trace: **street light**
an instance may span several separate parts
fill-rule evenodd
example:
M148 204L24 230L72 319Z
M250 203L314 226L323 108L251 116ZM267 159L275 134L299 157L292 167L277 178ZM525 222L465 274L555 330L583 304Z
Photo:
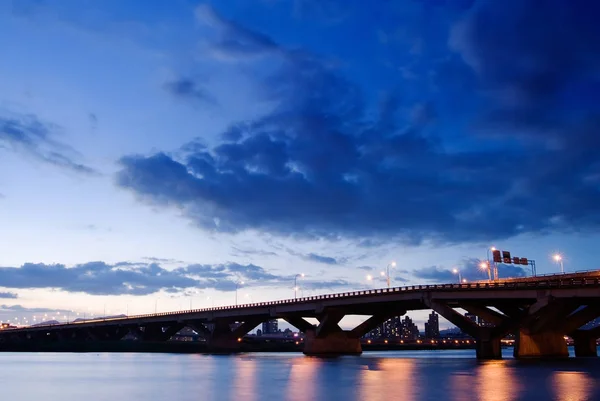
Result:
M236 282L235 297L235 304L237 307L238 303L238 288L245 283L242 281L239 282Z
M491 270L490 251L494 252L497 249L493 246L487 249L487 257L488 277L490 282L491 280L491 275L492 277ZM496 265L494 263L494 279L496 280L498 277Z
M489 259L486 263L485 261L480 263L479 267L484 270L487 270L488 276L488 280L491 281L491 269L490 262Z
M561 254L558 253L554 255L553 258L558 264L559 262L560 268L560 272L563 273L564 273L564 269L563 258Z
M386 277L387 284L387 288L390 288L391 281L390 278L390 266L393 267L397 266L395 261L392 261L392 262L388 264L386 268L386 272L381 272L381 275L385 277Z
M455 267L452 271L453 273L458 275L459 283L459 284L463 282L462 277L460 271L456 268Z
M301 274L296 274L294 277L294 299L297 299L297 292L299 288L298 289L297 282L297 278L300 277L302 278L305 277L304 273L299 273Z

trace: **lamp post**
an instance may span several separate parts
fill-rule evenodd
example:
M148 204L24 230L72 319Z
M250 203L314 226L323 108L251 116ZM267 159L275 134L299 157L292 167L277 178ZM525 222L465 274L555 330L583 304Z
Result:
M386 270L385 272L381 272L381 275L386 277L387 287L388 288L390 288L391 283L390 274L390 266L393 267L397 266L395 261L393 261L387 265Z
M463 282L462 277L460 272L461 271L456 268L455 267L452 271L453 273L458 275L459 283L459 284Z
M236 282L235 297L235 304L237 307L238 303L238 290L240 286L244 284L244 282L242 281L238 282Z
M561 254L558 253L554 255L553 258L560 266L560 270L561 274L564 273L564 269L563 258Z
M481 262L479 266L482 270L487 270L488 275L488 279L491 283L491 269L490 262L489 260L486 262Z
M297 299L297 293L298 289L297 282L297 278L299 277L303 278L305 276L304 273L299 273L301 274L296 274L294 277L294 299Z
M492 271L491 266L492 266L490 258L490 251L496 251L496 248L493 246L487 248L487 259L488 275L489 281L491 281ZM494 265L494 272L493 277L494 275L494 280L497 280L497 270L495 264Z

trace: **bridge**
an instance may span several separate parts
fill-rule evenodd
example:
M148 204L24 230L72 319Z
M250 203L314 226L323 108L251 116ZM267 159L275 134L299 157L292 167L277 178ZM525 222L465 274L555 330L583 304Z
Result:
M103 318L69 323L0 330L0 344L3 349L10 349L11 345L31 343L116 342L127 336L142 342L165 342L185 327L193 329L205 339L209 349L218 352L234 352L240 349L243 336L265 321L273 319L283 319L304 333L304 354L309 355L343 355L362 353L360 338L391 317L404 315L407 311L432 309L475 339L477 359L501 359L501 339L512 333L515 337L514 356L520 358L568 357L565 335L574 339L576 357L597 356L596 338L600 338L600 327L585 330L583 326L600 316L600 270L586 272L472 283L424 285L364 290L248 304L113 318ZM364 322L349 330L342 329L339 324L346 315L363 315L368 317ZM483 319L491 325L482 328L455 309L462 309ZM306 318L317 318L318 324L312 325Z

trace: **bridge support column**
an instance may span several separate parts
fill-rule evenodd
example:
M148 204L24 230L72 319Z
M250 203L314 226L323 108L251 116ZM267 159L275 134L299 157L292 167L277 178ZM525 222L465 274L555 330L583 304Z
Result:
M245 321L232 330L229 320L216 320L211 334L208 340L208 346L211 351L221 353L239 352L242 345L242 340L245 335L258 325L268 318L253 318Z
M585 336L575 336L574 339L575 357L597 357L598 355L596 342L595 338L589 336Z
M316 329L308 329L305 333L304 349L303 354L310 356L328 356L351 355L359 355L362 353L362 349L359 338L355 338L349 335L350 332L341 330L329 333L321 337L317 336Z
M501 344L501 338L491 338L483 340L481 339L476 340L476 355L477 359L502 359Z
M556 331L545 331L533 334L525 332L524 330L520 330L517 334L514 349L514 358L560 358L569 356L567 345L563 333Z
M528 308L526 314L521 320L516 335L516 339L514 349L514 358L561 358L569 356L567 345L565 338L565 328L561 326L574 309L573 305L567 305L562 301L553 299L550 297L540 297L537 302Z
M505 336L510 325L506 317L484 306L468 304L461 304L461 307L485 319L489 322L494 323L497 327L481 327L457 312L442 301L427 299L425 301L426 305L435 311L475 339L476 343L476 355L478 359L502 359L501 344L501 339Z

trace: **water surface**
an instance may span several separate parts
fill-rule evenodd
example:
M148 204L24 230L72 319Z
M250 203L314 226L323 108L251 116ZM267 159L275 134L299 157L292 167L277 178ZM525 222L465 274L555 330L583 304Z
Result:
M3 395L16 400L68 401L141 400L147 401L170 400L242 400L246 401L279 400L471 400L559 400L563 401L600 400L600 359L573 359L551 362L523 362L508 358L500 361L477 362L471 349L452 351L413 351L366 353L359 357L344 357L333 359L308 358L298 354L244 354L235 356L121 353L0 353L0 386Z

